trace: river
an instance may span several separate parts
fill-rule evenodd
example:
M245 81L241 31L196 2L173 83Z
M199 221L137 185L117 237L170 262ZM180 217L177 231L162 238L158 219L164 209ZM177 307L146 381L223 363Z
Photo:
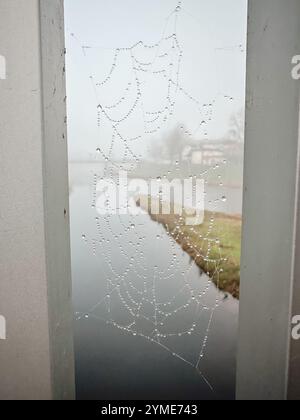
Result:
M219 292L206 275L200 273L189 257L167 234L162 226L152 221L148 215L136 216L133 227L131 215L115 216L106 219L98 215L92 206L94 165L84 164L70 164L71 192L70 196L72 261L75 329L75 343L77 399L98 400L192 400L232 400L235 395L235 373L238 318L238 301ZM231 213L241 213L241 192L236 189L226 189L226 212ZM139 318L134 317L134 329L130 324L133 301L140 299L133 291L145 289L144 298L139 307ZM153 327L150 323L160 324L160 333L167 334L165 338L153 335ZM164 302L170 315L159 319L159 308L163 307ZM212 201L216 194L216 187L207 187L208 196ZM200 298L192 301L186 287L191 287ZM117 284L116 277L120 276L121 282ZM155 310L148 304L153 301ZM194 368L199 360L198 369ZM185 333L192 327L192 331Z

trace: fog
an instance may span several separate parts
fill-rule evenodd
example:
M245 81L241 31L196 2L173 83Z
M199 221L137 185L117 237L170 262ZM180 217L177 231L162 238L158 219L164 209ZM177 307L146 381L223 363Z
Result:
M66 15L67 69L69 148L70 161L93 160L97 150L103 160L108 156L110 160L134 159L143 160L156 159L172 161L180 147L179 161L184 153L184 146L224 139L242 140L241 130L236 127L242 125L245 91L246 21L247 0L186 0L182 2L171 0L113 0L109 2L102 0L65 0ZM167 152L167 148L175 150L173 157Z

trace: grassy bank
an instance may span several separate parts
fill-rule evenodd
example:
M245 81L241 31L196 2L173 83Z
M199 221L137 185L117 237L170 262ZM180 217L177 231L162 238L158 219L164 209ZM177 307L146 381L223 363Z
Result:
M202 271L206 272L219 289L239 299L240 277L241 223L241 217L222 213L205 212L203 225L195 226L186 226L185 221L186 217L185 213L181 216L172 214L171 215L153 214L148 210L150 207L150 197L147 206L147 199L140 197L137 201L137 205L147 211L153 220L163 225L167 231L182 248L192 258Z

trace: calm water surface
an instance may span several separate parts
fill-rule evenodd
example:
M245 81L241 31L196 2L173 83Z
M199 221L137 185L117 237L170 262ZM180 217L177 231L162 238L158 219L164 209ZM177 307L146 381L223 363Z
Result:
M197 399L233 399L235 390L235 375L236 343L238 320L238 302L230 297L226 298L193 263L188 256L166 233L163 227L154 222L146 215L136 216L134 229L124 232L124 227L131 224L130 216L110 218L109 224L102 216L96 224L97 212L90 204L93 193L93 165L71 164L70 169L71 191L70 200L74 306L75 313L75 335L77 398L101 400L162 399L180 400ZM137 327L146 337L136 336L118 328L119 325L128 325L128 314L118 296L112 294L107 304L107 279L113 277L112 271L121 274L128 266L128 257L134 261L127 277L137 289L141 283L141 276L146 275L149 291L154 277L156 298L161 302L166 302L175 297L170 312L175 315L164 321L163 329L167 332L185 331L196 321L194 334L170 337L163 341L167 349L145 338L151 336L153 328L143 319ZM225 212L241 213L241 190L226 190L227 199ZM205 296L201 298L201 311L194 301L186 305L189 298L181 292L185 281L192 285L193 289L200 293L206 290ZM209 339L199 366L200 373L193 367L197 362L206 333ZM145 304L141 311L149 320L153 315L153 309ZM141 257L136 245L138 238L144 238ZM211 319L211 311L202 309L214 307L216 299L221 300ZM213 199L218 193L216 188L209 188L208 196ZM155 278L157 270L166 272L162 278ZM175 308L187 305L177 315L173 313ZM104 242L94 245L93 239L102 237ZM121 249L126 250L126 260L120 253ZM117 326L106 322L113 318ZM176 262L172 268L174 256ZM212 390L206 380L212 385Z

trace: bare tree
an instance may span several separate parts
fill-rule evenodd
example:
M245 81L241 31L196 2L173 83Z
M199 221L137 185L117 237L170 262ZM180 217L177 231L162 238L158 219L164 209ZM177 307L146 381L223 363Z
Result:
M165 139L164 144L165 157L171 161L171 163L175 163L177 160L180 164L182 160L182 155L186 144L184 136L184 128L182 125L178 124Z
M230 124L229 135L230 139L231 139L237 142L242 143L244 140L244 128L245 120L244 109L239 109L241 110L237 113L232 115L230 119Z
M161 140L157 139L152 139L150 143L149 150L149 154L151 158L155 161L161 161L163 158L163 144Z
M149 149L149 153L152 159L156 161L167 160L174 164L177 160L181 164L183 152L186 145L184 134L185 129L182 124L178 124L175 128L171 130L169 134L164 137L160 139L153 139L150 144Z

